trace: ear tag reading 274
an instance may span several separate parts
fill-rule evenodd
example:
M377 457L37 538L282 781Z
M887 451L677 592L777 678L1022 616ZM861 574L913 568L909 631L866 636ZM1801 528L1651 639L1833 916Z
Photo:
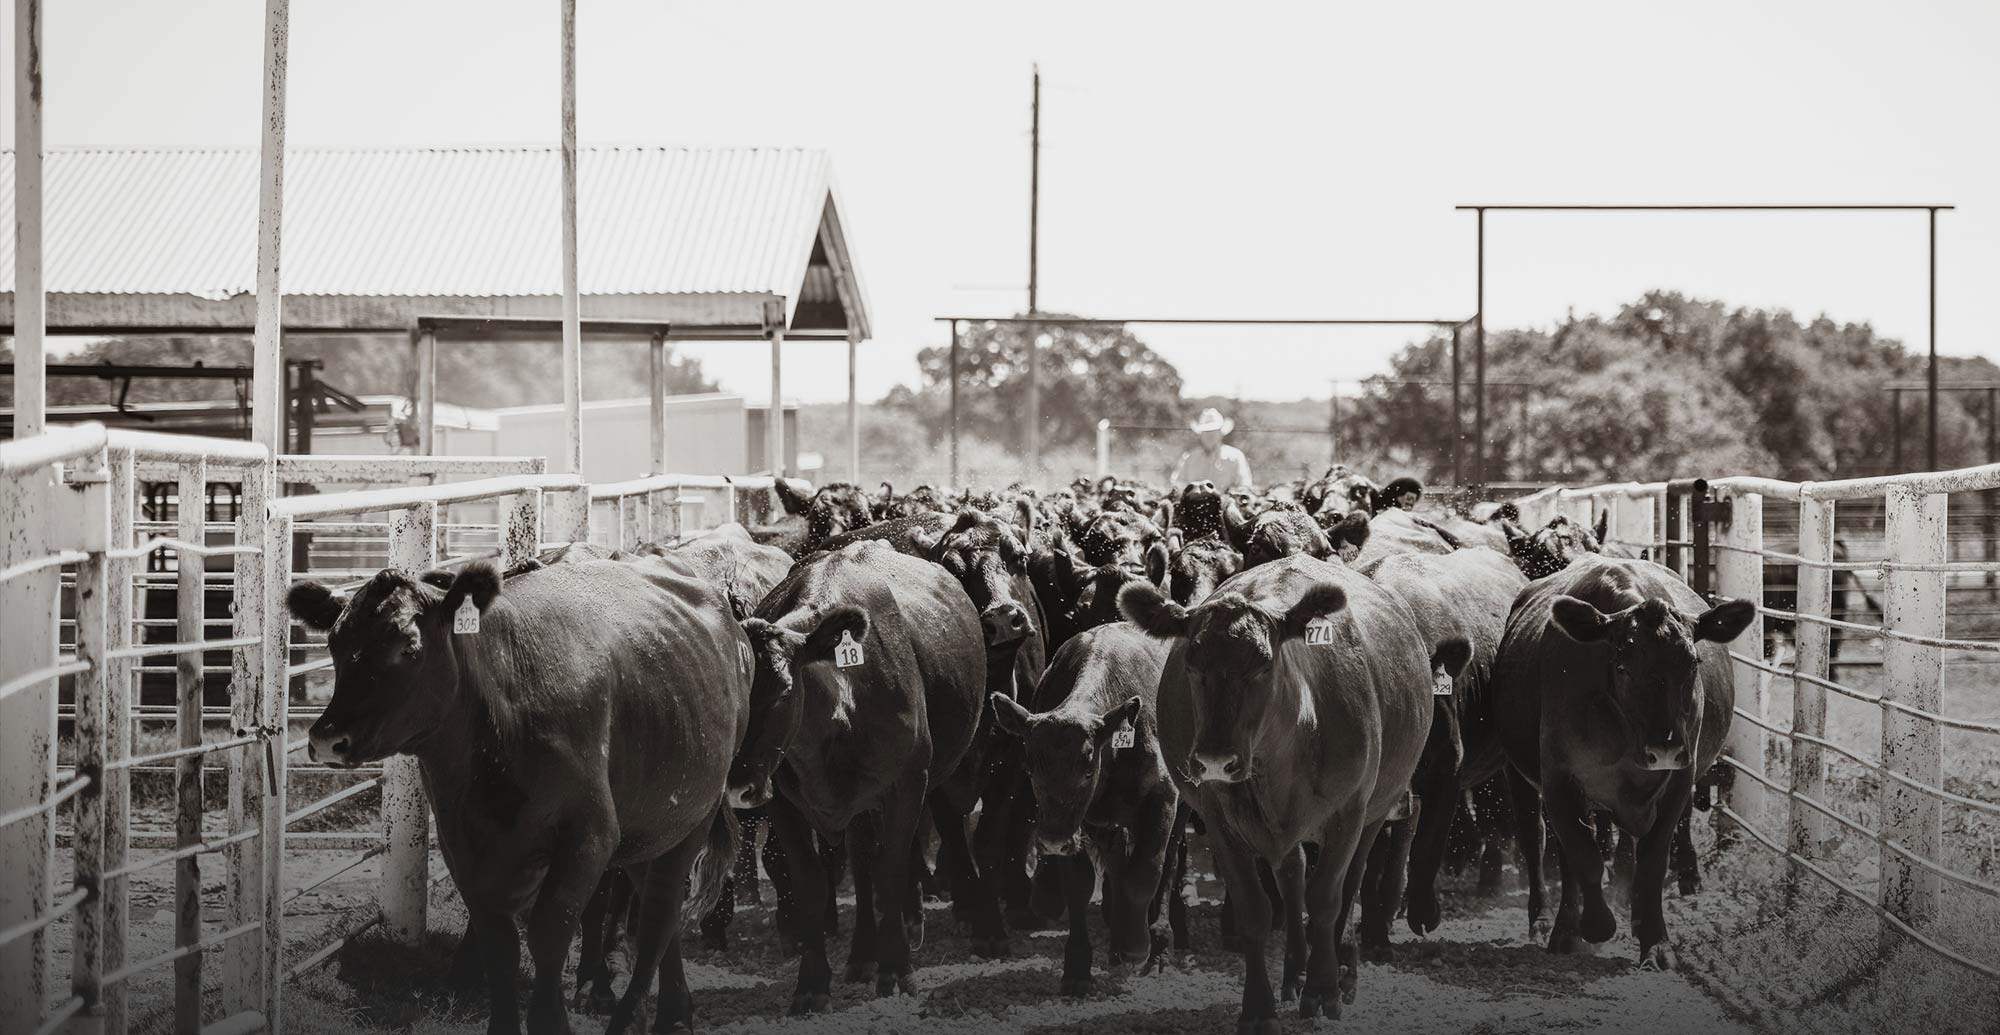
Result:
M454 634L478 633L480 629L480 613L472 598L468 595L454 613Z
M1134 748L1136 741L1136 732L1132 725L1127 723L1114 732L1112 739L1113 750L1120 750Z
M1313 646L1331 646L1334 641L1333 623L1330 618L1322 617L1309 621L1305 627L1305 639L1307 644Z
M834 657L837 668L844 669L857 667L863 664L864 656L862 646L854 640L851 631L844 631L834 650Z

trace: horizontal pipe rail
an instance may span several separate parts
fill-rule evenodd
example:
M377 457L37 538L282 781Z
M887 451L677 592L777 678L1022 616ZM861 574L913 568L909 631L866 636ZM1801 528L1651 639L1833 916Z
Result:
M125 966L105 975L100 979L102 985L108 986L190 955L218 947L228 942L258 930L264 925L261 919L222 931L186 946L181 946L152 958Z
M318 516L339 516L406 509L428 503L455 503L497 498L534 490L577 490L586 485L575 474L541 474L537 475L518 475L444 484L284 497L270 502L272 517L308 518Z

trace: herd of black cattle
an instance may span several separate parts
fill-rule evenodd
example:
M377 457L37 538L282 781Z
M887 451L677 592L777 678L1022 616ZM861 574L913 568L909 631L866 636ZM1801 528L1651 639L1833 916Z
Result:
M832 889L850 864L857 904L846 975L888 995L909 990L925 892L946 896L980 956L1007 953L1009 928L1069 915L1061 991L1087 991L1093 958L1085 920L1101 873L1110 962L1151 966L1186 939L1187 839L1205 836L1228 894L1223 927L1247 963L1239 1031L1273 1031L1280 996L1308 1017L1332 1017L1355 995L1359 957L1382 958L1399 911L1418 934L1439 928L1438 871L1455 843L1495 882L1505 832L1518 838L1532 931L1561 953L1616 933L1603 885L1605 861L1629 872L1640 963L1665 965L1662 884L1671 863L1685 888L1696 878L1686 825L1697 782L1721 752L1735 697L1725 647L1754 616L1750 601L1709 605L1664 567L1599 546L1603 534L1562 519L1525 531L1511 506L1429 516L1339 467L1323 477L1249 495L1199 483L1169 492L1109 481L1053 492L877 493L838 483L806 496L781 483L782 520L619 553L576 543L504 573L492 559L377 575L349 595L301 581L288 597L295 617L328 633L336 686L309 739L315 760L354 766L405 753L419 759L444 857L470 916L458 966L489 991L492 1032L520 1030L514 984L523 929L534 968L528 1030L568 1031L563 964L581 931L578 1003L609 1011L613 1035L629 1026L658 975L657 1030L693 1025L681 932L726 941L742 819L769 819L764 866L780 897L775 929L800 959L793 1013L830 1008ZM1554 830L1562 888L1551 922L1542 897L1546 830ZM633 974L614 997L609 949L631 927ZM1274 929L1284 940L1282 987L1275 995L1264 954Z

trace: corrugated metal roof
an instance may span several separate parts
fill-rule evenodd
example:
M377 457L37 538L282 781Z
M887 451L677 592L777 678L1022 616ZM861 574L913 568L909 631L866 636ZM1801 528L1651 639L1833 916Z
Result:
M287 295L376 296L515 296L560 294L559 155L553 147L394 150L301 148L289 152L286 165L283 283ZM798 300L823 212L832 201L829 157L819 150L591 147L579 153L579 274L586 295L764 293ZM46 154L46 285L59 293L184 294L216 299L254 291L257 154L251 149L53 149ZM0 286L12 285L12 235L0 252ZM0 152L0 182L12 182L13 152ZM0 192L0 214L12 225L12 191Z

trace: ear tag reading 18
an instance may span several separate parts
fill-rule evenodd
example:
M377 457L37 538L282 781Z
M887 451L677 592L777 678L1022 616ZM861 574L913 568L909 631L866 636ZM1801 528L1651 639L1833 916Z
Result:
M454 634L478 633L480 629L480 612L472 599L468 595L454 613Z
M1120 750L1134 748L1136 741L1136 731L1129 723L1121 726L1113 735L1112 742L1113 750Z
M857 667L863 664L864 656L862 646L854 640L851 631L844 631L833 652L837 668L845 669Z
M1309 621L1305 627L1305 639L1307 644L1313 646L1331 646L1334 641L1333 623L1329 618L1321 617Z
M1454 679L1449 674L1439 673L1434 676L1433 692L1434 696L1451 696L1453 692Z

